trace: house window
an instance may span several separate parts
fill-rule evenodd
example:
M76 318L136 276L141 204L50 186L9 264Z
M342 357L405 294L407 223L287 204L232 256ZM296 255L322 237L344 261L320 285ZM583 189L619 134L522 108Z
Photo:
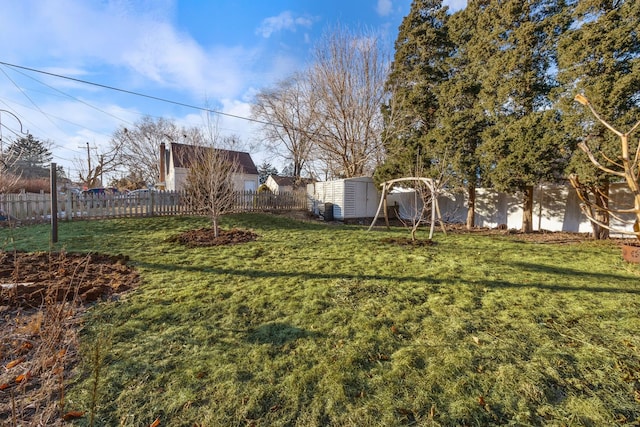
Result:
M256 182L254 181L244 181L244 190L246 191L250 191L255 192L257 189Z

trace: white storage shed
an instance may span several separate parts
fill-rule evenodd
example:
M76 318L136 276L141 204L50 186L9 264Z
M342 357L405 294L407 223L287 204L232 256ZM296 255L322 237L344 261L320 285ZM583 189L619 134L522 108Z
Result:
M309 207L315 215L324 214L324 209L327 204L332 204L333 212L332 218L341 221L355 219L374 218L379 202L380 194L374 183L373 179L369 177L358 177L322 182L316 182L307 186L307 193L311 200Z

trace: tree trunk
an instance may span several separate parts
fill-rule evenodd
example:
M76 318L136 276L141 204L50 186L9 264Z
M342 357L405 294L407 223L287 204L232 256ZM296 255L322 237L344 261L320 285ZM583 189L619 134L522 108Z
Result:
M595 219L608 227L611 219L608 211L609 181L607 180L600 186L594 186L594 195L597 208L593 214ZM604 240L609 238L609 229L592 222L593 238L597 240Z
M214 216L212 219L213 226L214 232L214 238L220 237L219 236L219 222L217 216Z
M466 228L469 230L475 227L475 213L476 191L475 184L470 183L468 189L468 208L466 222Z
M534 186L526 186L525 193L523 211L522 227L521 231L525 233L529 233L533 231L533 198Z

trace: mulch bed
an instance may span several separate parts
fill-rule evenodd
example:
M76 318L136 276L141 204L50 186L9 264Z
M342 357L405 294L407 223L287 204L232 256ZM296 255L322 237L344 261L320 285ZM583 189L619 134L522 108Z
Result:
M248 230L244 230L235 228L230 230L218 230L218 236L216 236L213 228L202 228L195 230L188 231L169 239L173 241L180 243L189 247L195 247L216 246L237 244L252 241L257 239L258 235Z

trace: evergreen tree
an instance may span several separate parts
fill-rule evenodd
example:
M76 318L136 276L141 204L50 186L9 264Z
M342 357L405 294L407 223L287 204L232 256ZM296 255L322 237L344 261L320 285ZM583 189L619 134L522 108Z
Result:
M572 3L571 15L573 24L560 38L558 45L558 79L562 84L558 106L563 112L563 127L576 141L586 135L592 152L602 164L609 165L617 158L619 146L618 139L606 130L602 124L594 120L587 110L576 105L573 101L576 94L585 94L595 109L602 112L608 122L617 128L624 129L636 122L640 116L638 109L640 102L640 15L640 2L629 0L612 1L592 0L581 0ZM609 176L593 165L581 150L576 150L566 171L574 176L573 182L576 187L603 207L608 206ZM596 239L608 238L609 217L606 210L597 210L595 217L604 227L593 223L593 234Z
M486 70L481 79L483 86L480 96L492 124L484 133L481 151L486 178L497 190L518 192L524 195L522 232L532 232L533 200L533 189L538 183L559 178L565 166L567 141L555 130L558 126L558 116L551 109L550 93L555 84L552 78L552 68L555 63L555 37L564 30L563 11L564 4L562 0L541 0L524 2L519 0L493 1L482 8L482 14L490 21L474 41L491 47L491 51L485 54Z
M49 177L50 171L49 165L53 157L51 152L48 147L49 145L37 139L29 133L26 137L20 137L8 146L4 155L5 160L10 169L10 172L24 179Z
M450 54L452 47L448 39L446 25L448 18L447 9L440 0L415 0L412 4L409 14L403 19L395 45L395 57L385 86L391 94L391 99L383 108L385 123L385 139L386 158L384 163L376 170L375 177L378 182L394 178L414 175L417 162L425 166L428 175L430 165L435 165L442 156L442 147L437 147L427 134L436 127L436 112L439 107L438 96L440 84L446 80L448 74L445 65L445 60Z
M269 176L270 175L278 175L278 171L277 168L273 167L270 162L264 161L257 167L259 178L259 182L260 184L264 184Z
M439 107L436 113L437 126L430 132L433 139L445 148L448 174L447 180L449 187L461 187L467 190L467 211L466 226L471 229L474 225L476 188L482 176L478 151L483 130L488 126L487 118L479 103L479 94L482 87L479 80L480 66L471 60L474 38L479 28L478 13L482 3L470 1L467 8L452 15L448 22L448 38L455 48L446 60L446 69L449 77L442 81L437 90Z

